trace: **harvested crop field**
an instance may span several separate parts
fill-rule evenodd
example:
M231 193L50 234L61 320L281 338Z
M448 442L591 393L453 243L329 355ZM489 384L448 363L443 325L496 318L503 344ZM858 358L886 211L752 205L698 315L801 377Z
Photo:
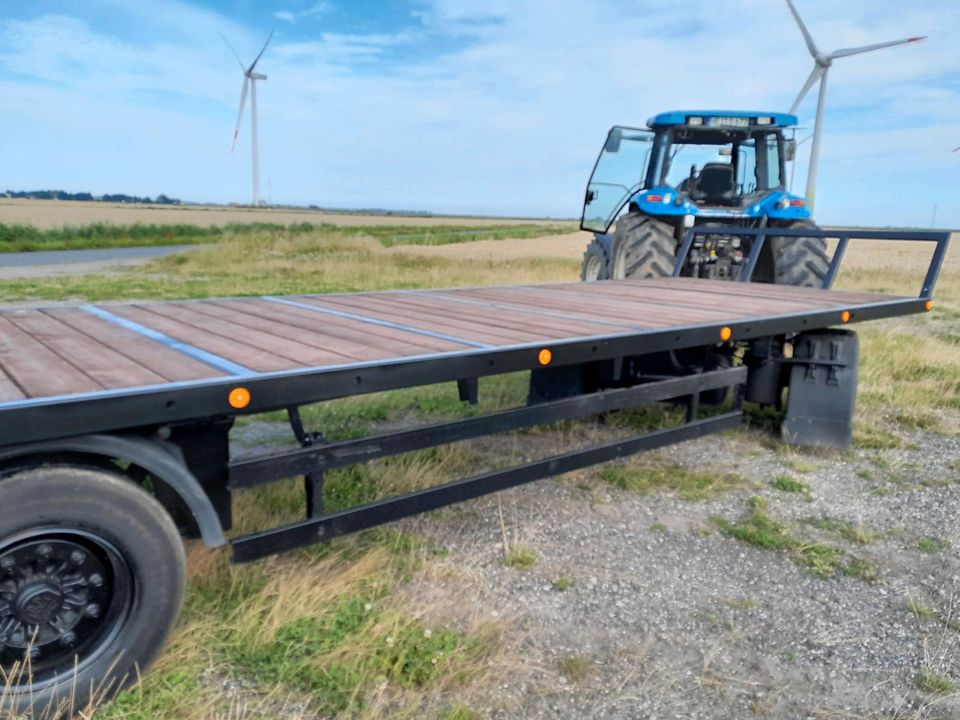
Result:
M157 205L93 202L39 200L0 198L0 224L25 224L44 229L105 223L117 225L152 224L180 224L206 226L236 223L270 223L283 224L306 223L330 223L342 226L401 225L413 226L448 225L470 226L524 222L544 222L540 220L495 219L485 218L433 216L429 217L398 214L374 214L331 212L318 210L190 205Z
M862 362L854 448L846 453L809 452L784 447L769 430L769 416L755 411L743 430L555 478L310 549L239 567L228 566L225 553L189 543L191 587L179 630L157 666L114 704L89 711L94 718L505 718L686 718L947 719L960 717L960 351L960 246L954 243L940 281L934 313L860 326ZM1 290L4 302L190 297L538 282L576 279L585 239L566 231L522 239L462 239L444 244L385 244L382 237L361 232L275 230L224 237L218 245L90 276L10 279ZM674 410L662 408L478 440L328 473L325 500L329 510L654 427ZM479 410L462 405L452 384L357 397L307 409L307 424L333 439L470 415ZM852 245L839 285L850 289L917 292L928 249L912 244L877 243L866 249ZM237 532L300 517L299 482L293 479L278 486L244 491L237 496ZM243 453L292 443L280 415L240 423L235 430ZM523 403L527 378L511 375L480 381L480 411Z

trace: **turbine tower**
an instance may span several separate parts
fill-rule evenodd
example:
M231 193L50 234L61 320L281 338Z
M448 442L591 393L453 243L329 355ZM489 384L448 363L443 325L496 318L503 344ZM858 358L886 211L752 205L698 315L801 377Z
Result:
M790 109L790 113L794 113L806 95L816 82L820 81L815 124L810 157L810 163L807 180L806 199L812 213L815 205L817 171L819 159L828 72L834 60L845 57L904 44L914 43L924 40L927 36L921 36L851 48L840 49L829 53L822 53L817 47L812 37L791 0L785 0L803 36L809 51L814 60L814 67Z
M251 134L252 156L252 203L255 208L259 205L259 166L257 120L256 85L257 80L266 80L267 76L261 73L255 72L255 67L272 39L273 31L271 31L264 45L249 67L245 67L234 49L221 33L221 36L230 48L236 58L244 77L241 94L236 127L231 148L231 153L235 150L247 96L249 91L251 103Z

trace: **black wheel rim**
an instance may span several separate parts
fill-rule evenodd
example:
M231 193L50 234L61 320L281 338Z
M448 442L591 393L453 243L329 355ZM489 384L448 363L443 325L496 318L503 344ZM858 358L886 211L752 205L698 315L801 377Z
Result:
M104 654L129 617L134 598L132 574L125 558L110 542L91 533L71 529L47 528L32 530L0 544L0 663L7 687L16 692L27 689L34 691L64 676L80 672Z

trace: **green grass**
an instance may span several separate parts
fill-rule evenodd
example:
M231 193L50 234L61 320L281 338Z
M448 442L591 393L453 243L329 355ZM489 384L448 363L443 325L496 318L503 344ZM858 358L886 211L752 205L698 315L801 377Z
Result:
M770 486L775 489L782 491L782 492L797 493L808 495L812 493L810 486L805 483L794 479L786 475L781 475L776 477L770 482Z
M519 262L510 259L482 261L399 252L384 245L366 230L331 228L300 233L284 229L256 234L225 235L214 248L201 248L191 252L159 258L141 266L108 274L59 277L35 277L6 280L0 290L0 301L55 300L171 299L401 289L569 280L576 277L578 264L574 259L540 258Z
M504 565L513 569L524 570L532 568L536 564L537 558L536 553L528 546L518 544L511 547L507 552L503 560Z
M929 693L940 695L949 695L960 691L960 684L941 672L928 668L923 668L918 674L916 680L917 686L922 690Z
M823 516L818 518L803 518L803 522L815 528L835 534L852 543L863 545L872 543L876 538L876 534L861 523L855 523Z
M950 546L949 541L941 538L929 536L923 536L918 539L916 545L921 552L928 554L938 554Z
M583 682L591 675L594 669L594 662L588 657L572 654L561 657L557 663L558 670L564 675L568 681L575 683Z
M559 592L564 592L570 588L573 583L572 579L567 576L560 576L552 582L552 587Z
M534 224L500 225L470 227L437 225L433 226L396 226L342 227L326 223L235 223L222 226L201 226L185 224L149 224L117 225L109 223L96 223L89 225L44 229L22 224L0 224L0 252L16 252L186 244L214 243L227 238L275 233L294 235L320 233L347 236L364 236L376 238L384 247L403 245L437 245L484 240L523 239L569 232L569 226Z
M815 576L826 577L833 575L843 568L844 550L828 544L807 541L791 534L787 525L776 520L768 513L766 500L761 497L752 497L749 502L749 512L740 520L734 523L718 516L712 519L724 534L761 549L784 552L798 565Z
M642 458L625 465L615 465L602 468L597 475L604 481L622 489L643 494L666 491L676 491L684 500L705 500L728 491L744 487L748 483L745 479L733 473L693 471L676 464L661 463Z

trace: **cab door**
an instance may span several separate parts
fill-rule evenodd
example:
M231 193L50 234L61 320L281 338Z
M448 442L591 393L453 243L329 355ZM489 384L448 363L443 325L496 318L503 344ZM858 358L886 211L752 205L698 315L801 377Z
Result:
M629 199L643 187L654 135L650 132L633 128L615 126L610 131L596 163L587 188L581 222L581 229L602 233L606 231Z

